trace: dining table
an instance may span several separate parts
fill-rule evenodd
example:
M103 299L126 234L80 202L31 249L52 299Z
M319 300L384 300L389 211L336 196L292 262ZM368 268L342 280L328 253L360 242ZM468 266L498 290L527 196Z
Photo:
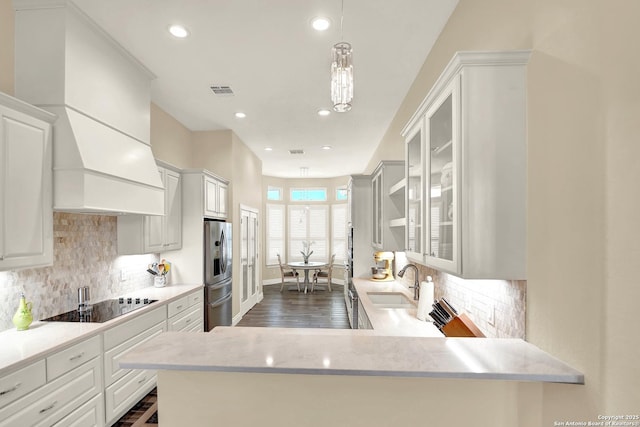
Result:
M320 269L328 267L328 263L324 262L314 262L310 261L308 262L299 261L295 262L289 262L288 265L291 269L296 270L304 270L304 292L307 293L307 289L309 284L310 284L309 275L310 270Z

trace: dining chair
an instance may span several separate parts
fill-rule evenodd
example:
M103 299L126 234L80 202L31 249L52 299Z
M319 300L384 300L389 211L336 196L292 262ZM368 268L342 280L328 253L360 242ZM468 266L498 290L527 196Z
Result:
M315 285L319 284L318 281L319 278L326 278L327 282L326 281L328 291L332 291L331 287L332 275L332 267L335 260L335 254L332 254L330 261L326 268L321 269L317 269L314 274L311 289L313 293Z
M285 283L293 283L290 281L285 282L285 278L295 278L298 291L300 291L299 273L293 269L287 269L282 265L280 254L277 254L277 257L281 274L281 284L280 293L283 290Z

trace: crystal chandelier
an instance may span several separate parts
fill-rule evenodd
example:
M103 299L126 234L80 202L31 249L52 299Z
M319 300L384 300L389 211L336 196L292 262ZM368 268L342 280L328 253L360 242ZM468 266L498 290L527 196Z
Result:
M341 41L333 46L332 51L331 78L331 95L334 111L339 112L346 112L350 110L353 97L353 78L352 47L348 42ZM344 0L342 0L341 33L341 39L343 38L342 29L342 24L344 12Z

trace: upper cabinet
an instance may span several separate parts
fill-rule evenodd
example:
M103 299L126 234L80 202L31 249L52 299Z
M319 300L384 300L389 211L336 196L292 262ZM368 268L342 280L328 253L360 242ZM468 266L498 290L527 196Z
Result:
M409 132L406 138L406 147L405 152L406 156L405 175L406 188L405 193L406 207L405 205L406 217L405 244L405 251L409 257L420 259L424 253L423 246L423 196L423 179L422 179L424 167L423 162L424 158L423 154L423 149L424 121L419 121Z
M155 253L180 249L182 245L182 186L180 170L162 162L158 162L158 172L164 187L164 203L165 215L161 216L151 215L126 215L118 217L117 232L117 247L119 255L130 254Z
M53 261L52 165L52 124L57 117L0 92L0 270L51 265Z
M409 258L426 265L464 278L481 279L526 279L526 67L530 51L510 51L506 52L460 52L456 54L403 131L406 143L407 215L407 231L405 236Z
M404 161L382 161L372 175L372 244L375 249L387 251L404 250L405 213L404 198L405 189Z
M227 209L227 201L228 185L226 182L209 175L205 174L203 175L204 185L204 211L203 215L207 217L221 218L226 219L228 214Z
M202 217L227 220L228 214L228 181L206 170L200 169L195 170L187 170L183 171L185 183L188 187L189 196L188 201L194 205Z

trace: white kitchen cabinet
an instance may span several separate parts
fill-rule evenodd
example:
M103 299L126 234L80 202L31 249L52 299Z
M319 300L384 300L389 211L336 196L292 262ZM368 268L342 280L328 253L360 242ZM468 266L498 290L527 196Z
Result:
M205 217L209 217L226 219L228 214L227 209L227 199L228 187L227 183L206 174L203 174L204 196L204 210L203 214Z
M95 336L77 344L73 345L46 358L47 380L48 382L79 366L90 360L102 355L102 348L100 336Z
M424 252L424 239L423 232L424 216L423 185L423 172L425 168L423 164L424 159L423 150L424 142L423 138L424 134L424 121L421 120L409 131L405 139L405 155L406 159L405 170L405 197L406 203L405 207L406 217L405 242L405 252L409 258L418 259L422 259Z
M118 217L117 232L117 244L118 254L123 255L127 254L158 253L173 250L179 250L182 246L182 183L180 170L163 162L159 162L158 170L165 189L164 194L164 202L165 216L124 215Z
M404 161L382 161L378 166L372 176L372 245L376 250L393 251L404 249L404 220L405 216L404 197L404 190L402 183L404 176Z
M0 409L0 427L9 426L47 426L55 425L68 416L72 416L77 409L95 398L94 411L100 416L96 425L100 426L104 425L102 394L103 385L102 380L102 359L99 355L74 368ZM66 425L61 423L57 425Z
M45 360L40 360L12 373L0 378L0 408L5 406L36 389L46 384L46 365Z
M480 279L526 279L526 67L530 51L504 52L460 52L456 54L403 131L407 146L407 163L414 163L406 169L407 181L411 180L411 168L421 169L420 186L415 180L407 194L407 206L421 198L421 205L411 217L420 218L413 229L423 239L421 247L416 243L408 253L409 258L439 270L465 278ZM410 193L422 188L420 197L412 198ZM421 140L420 151L415 145ZM417 224L423 225L421 234ZM416 213L422 208L421 218ZM406 241L411 245L409 234Z
M183 186L185 193L185 206L188 202L192 206L196 206L198 214L205 218L210 218L226 220L228 215L228 188L229 182L223 178L203 169L191 169L189 170L183 170Z
M204 329L204 290L201 289L168 304L168 331L185 331L202 332Z
M52 124L57 117L0 92L0 270L52 265L53 259L52 165Z
M104 404L102 395L97 395L79 407L57 423L52 426L54 427L95 427L104 426Z
M148 341L166 330L167 307L162 306L114 327L104 332L103 337L104 358L105 414L107 425L112 424L152 389L156 383L156 371L146 370L142 371L123 369L119 367L119 361L126 353Z

